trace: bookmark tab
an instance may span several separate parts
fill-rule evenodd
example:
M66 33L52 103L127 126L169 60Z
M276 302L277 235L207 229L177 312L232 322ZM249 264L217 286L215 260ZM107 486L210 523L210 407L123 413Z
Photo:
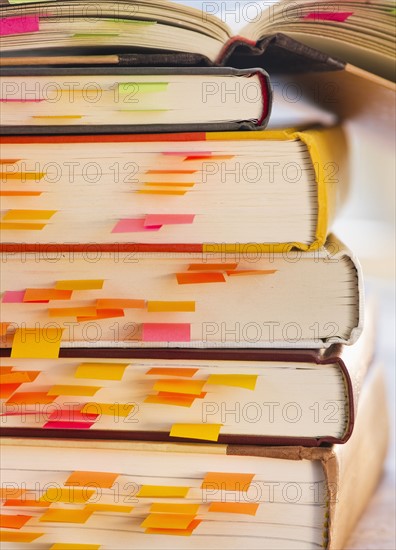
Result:
M96 307L71 307L67 308L49 308L48 311L50 317L77 317L81 316L90 317L95 317L97 313Z
M2 303L23 303L26 290L22 290L20 291L5 291L3 294L2 299Z
M262 275L269 275L273 274L277 272L277 270L245 270L235 271L231 270L226 272L228 276L241 276Z
M92 396L96 394L101 388L100 386L95 386L73 385L54 385L48 392L49 396L53 395L60 396Z
M27 405L31 404L38 405L46 405L52 403L56 399L57 395L49 395L45 392L19 392L12 395L12 397L8 399L7 404L13 403L11 404Z
M50 503L46 503L37 501L36 500L20 499L7 499L3 504L4 507L17 507L42 508L46 508L50 506Z
M30 543L34 541L40 537L44 535L44 533L23 532L19 531L6 531L2 530L0 536L1 543L2 542L25 543Z
M6 221L15 220L48 220L58 211L54 210L19 210L16 209L7 211L5 215L3 216L2 220Z
M174 393L178 393L190 395L200 395L204 386L206 382L205 380L189 380L171 379L169 380L158 380L154 385L154 390L160 392Z
M145 227L156 227L164 225L191 224L194 222L195 215L187 214L151 214L146 216L144 224Z
M51 550L99 550L101 545L97 544L91 544L71 543L55 543L48 549ZM44 0L39 0L42 1Z
M42 230L46 227L46 223L34 223L4 222L0 222L0 230L18 230L25 231L34 230L34 231L38 230Z
M136 496L142 498L185 498L187 495L190 488L189 487L175 486L160 486L146 485L142 485L139 491Z
M119 474L115 473L102 472L82 471L75 471L67 479L64 484L66 486L74 486L100 488L106 488L110 489L113 485Z
M6 335L7 333L8 327L12 324L8 322L0 322L0 337L2 337Z
M208 512L227 513L240 514L247 515L255 516L260 505L256 503L228 502L212 502L209 507Z
M147 301L147 308L148 312L195 312L195 301Z
M177 281L179 285L186 284L204 284L211 283L226 282L225 278L223 274L219 272L200 272L196 273L190 272L184 273L177 273L176 275Z
M114 318L125 317L124 309L97 309L95 316L77 316L77 322L83 322L87 321Z
M42 193L42 191L28 191L10 190L6 191L4 190L0 190L0 196L9 197L23 197L40 196Z
M43 429L72 430L88 430L94 425L95 421L49 421L42 425Z
M42 359L47 358L51 359L58 358L59 354L62 335L64 329L56 328L39 329L27 328L18 328L15 332L13 340L11 355L12 358L35 358Z
M39 30L39 17L35 15L30 16L24 15L20 17L9 17L0 19L0 36L4 36L27 33L38 32Z
M96 302L97 309L129 309L127 308L136 309L145 309L146 305L146 301L139 299L98 299Z
M343 22L347 20L354 12L311 12L303 17L303 19L311 20L324 21L328 21Z
M182 438L203 440L212 441L218 441L220 430L223 425L221 424L174 424L171 429L170 434L171 437L177 437Z
M152 375L177 376L189 378L194 376L199 370L198 368L171 367L153 367L146 372L146 375Z
M158 514L152 512L140 525L141 527L145 528L149 528L182 529L187 529L191 522L195 519L195 515L162 513Z
M129 365L129 363L97 363L81 363L77 368L74 375L75 378L97 379L104 380L121 380L124 374L125 370Z
M194 530L198 527L202 520L193 520L189 525L187 529L168 529L152 528L148 528L145 530L145 534L167 535L174 536L191 536Z
M123 233L142 232L159 231L163 225L153 225L149 227L145 225L145 218L135 219L125 219L118 221L114 227L111 232L114 233Z
M202 489L207 489L211 490L216 489L221 490L247 492L254 477L254 474L229 473L225 472L210 472L205 477L201 486Z
M14 372L6 374L1 374L0 377L0 384L20 384L28 382L31 382L31 380L28 373L26 372L21 371L17 372Z
M160 394L156 395L150 395L145 398L144 402L147 403L164 405L175 406L191 407L197 397L194 395L174 394L169 393L165 395Z
M3 528L20 529L34 516L22 515L8 515L0 514L0 527Z
M254 390L256 385L258 376L256 375L225 374L211 374L207 380L207 384L217 385L238 387L247 389Z
M64 290L48 288L36 289L28 288L25 292L23 302L34 302L56 300L70 300L72 297L72 290Z
M146 342L189 342L191 338L190 333L190 323L143 323L142 340Z
M57 281L55 285L55 289L66 290L99 290L103 288L104 280L100 279L98 280L65 280Z
M82 524L86 522L92 514L93 512L89 510L85 509L79 509L75 510L56 508L58 509L52 508L46 510L42 516L39 519L40 522L47 522L70 523L75 523Z

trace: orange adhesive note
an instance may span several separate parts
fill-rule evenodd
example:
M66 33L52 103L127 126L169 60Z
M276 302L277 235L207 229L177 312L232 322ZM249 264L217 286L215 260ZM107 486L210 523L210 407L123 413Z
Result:
M24 231L35 230L41 230L45 228L47 224L43 223L26 223L20 222L22 223L16 222L0 222L0 230L20 230Z
M211 441L217 441L219 436L222 424L184 424L178 423L173 425L170 432L170 436L173 437L204 440Z
M162 513L158 514L154 513L150 513L148 517L142 522L140 526L144 528L155 528L178 529L187 529L191 522L195 519L195 515Z
M0 196L11 197L24 197L35 196L39 196L43 193L40 191L23 191L13 190L5 191L1 190L0 192Z
M42 507L46 508L50 506L50 503L46 502L42 502L34 500L22 499L9 499L4 502L3 506L6 507L27 507L31 508L38 507Z
M148 312L195 312L195 301L148 301L147 306Z
M129 365L129 363L105 363L93 362L91 363L85 362L78 365L74 375L75 378L95 379L108 380L121 380L124 374L125 370Z
M51 403L56 399L57 395L49 395L45 392L19 392L12 395L12 397L8 399L7 404L18 404L22 405L35 404L40 404L45 405Z
M158 380L154 385L153 389L158 392L179 393L185 394L200 395L205 384L207 380L190 380L170 379L168 380Z
M67 300L71 299L72 295L72 290L63 290L47 288L35 289L28 288L25 292L23 302L35 302L39 301L62 300Z
M126 309L130 308L135 309L144 309L146 305L145 300L137 299L98 299L96 302L97 309Z
M12 395L13 395L16 390L22 385L20 384L1 384L0 387L0 398L3 399L7 399Z
M137 495L135 496L142 498L185 498L189 490L189 487L175 486L160 486L146 485L142 485Z
M71 485L83 487L90 487L88 486L103 488L111 488L119 475L120 474L114 473L101 472L83 471L76 471L71 474L65 482L64 485L67 486Z
M56 282L55 287L56 289L67 290L97 290L103 288L104 280L61 280Z
M273 274L277 272L277 270L243 270L239 271L228 271L226 272L228 276L241 276L260 275L269 275Z
M56 509L48 508L39 519L40 522L48 522L71 523L85 523L93 513L91 510L83 509L66 509L58 508Z
M99 386L72 385L71 385L53 385L47 393L48 396L93 396L102 388Z
M21 529L33 516L23 515L8 515L0 514L0 527L3 528Z
M0 325L0 337L2 337L6 335L8 328L9 327L11 323L7 322L1 322Z
M18 531L1 531L0 536L0 542L26 543L30 543L34 541L38 538L44 535L44 533L37 533Z
M255 516L260 504L254 503L226 502L212 502L209 507L209 512L228 513L240 514L249 515Z
M188 271L211 271L224 270L224 271L237 269L238 264L236 263L218 264L211 264L207 263L209 264L190 264L188 268Z
M219 272L201 272L197 273L188 272L184 273L177 273L176 276L178 284L204 284L209 283L226 282L225 278L223 274Z
M122 309L97 309L96 311L96 315L94 316L78 316L77 319L78 322L83 322L85 321L96 320L112 318L123 317L126 315Z
M22 372L14 372L6 374L1 374L0 377L0 384L20 384L31 381L29 376L28 373L24 372L20 371Z
M182 187L192 187L196 184L193 182L144 182L145 187L146 186L155 186Z
M95 317L97 313L96 307L70 307L68 308L49 308L48 311L50 317L75 317L80 316Z
M99 544L86 544L76 543L78 544L72 543L55 543L48 549L51 550L99 550L101 545Z
M9 486L5 486L7 484L4 484L4 486L0 487L0 499L18 499L22 497L27 491L27 489L23 489Z
M175 406L191 407L197 396L189 395L191 396L185 395L172 394L162 395L150 395L145 398L144 402L147 403Z
M236 491L247 492L254 477L254 474L227 473L225 472L209 472L205 477L201 486L201 488L211 490L215 489L221 491L227 490L228 491Z
M172 536L191 536L192 532L198 527L202 520L194 520L188 525L187 529L170 529L152 528L148 528L145 530L145 534L171 535Z
M186 191L172 190L157 190L147 189L144 189L136 191L137 194L159 195L169 195L182 196L186 194Z
M48 220L58 211L54 210L28 210L14 209L6 212L6 214L1 219L7 221L14 220Z
M146 372L146 375L155 375L176 376L185 377L189 378L194 376L198 372L198 368L171 367L170 367L153 367Z
M49 358L53 359L59 357L60 347L63 329L57 328L38 329L26 328L18 328L15 332L13 340L11 355L12 358L36 358L40 359Z

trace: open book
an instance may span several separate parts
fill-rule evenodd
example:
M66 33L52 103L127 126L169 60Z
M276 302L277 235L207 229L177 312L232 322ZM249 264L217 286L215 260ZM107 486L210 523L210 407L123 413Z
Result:
M274 5L270 2L226 2L182 1L175 3L151 0L99 2L95 0L51 1L29 4L2 0L2 49L5 56L60 55L114 54L132 52L181 52L203 57L212 62L238 66L237 59L245 66L264 66L271 70L274 65L284 69L319 68L339 68L344 64L329 56L334 56L390 79L394 79L393 51L394 29L394 3L388 0L373 2L343 2L335 4L319 1L280 2ZM269 65L259 60L267 49L271 49ZM136 63L137 59L132 56L128 63ZM316 50L321 50L329 55L321 54Z

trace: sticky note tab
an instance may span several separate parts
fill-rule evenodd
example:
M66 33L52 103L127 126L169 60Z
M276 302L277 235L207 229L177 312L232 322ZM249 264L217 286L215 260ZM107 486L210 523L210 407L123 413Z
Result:
M227 263L223 264L219 263L215 264L206 263L204 264L190 264L188 268L188 271L222 271L233 270L237 268L238 264L236 263Z
M78 421L80 422L74 421L49 421L42 425L43 429L67 430L88 430L94 425L95 421Z
M228 276L242 276L263 275L269 275L273 274L277 272L277 270L248 270L232 271L232 270L226 272Z
M190 323L143 323L142 340L146 342L189 342L191 338L190 335Z
M176 275L177 281L179 285L184 284L202 284L211 283L226 282L225 278L223 274L219 272L200 272L196 273L190 272L184 273L177 273Z
M39 31L39 17L35 15L30 16L24 15L20 17L9 17L0 19L0 36L5 36L19 34L36 32Z
M92 544L70 543L55 543L48 549L51 550L99 550L101 546L100 544Z
M186 214L151 214L146 216L144 226L147 227L156 227L164 225L192 224L196 215Z
M2 383L0 386L0 399L7 399L14 394L14 393L21 385L20 383L16 384L6 384Z
M193 520L189 525L187 529L174 529L148 528L145 530L145 534L167 535L174 536L191 536L194 530L198 527L202 520Z
M84 508L93 512L103 512L124 513L129 513L133 511L134 507L130 506L112 504L98 503L88 503Z
M84 362L79 365L76 370L74 374L74 378L98 379L103 380L121 380L124 374L125 370L129 365L129 363L98 363L100 362L86 363Z
M303 17L303 19L311 20L324 21L330 21L343 22L347 20L354 12L311 12Z
M15 404L26 405L31 404L40 405L46 405L52 403L56 399L57 395L49 395L45 392L19 392L12 395L12 397L8 399L7 404Z
M21 531L7 531L3 530L0 534L0 540L3 544L4 542L23 543L30 543L34 541L40 537L44 535L44 533L23 532Z
M22 290L18 291L5 291L3 294L2 299L2 303L23 303L24 300L25 290Z
M54 210L31 210L13 209L15 210L10 210L6 212L2 219L6 221L15 220L48 220L58 211Z
M71 385L53 385L48 392L47 392L49 396L53 395L60 396L93 396L102 388L99 386Z
M100 279L98 280L61 280L56 282L55 287L56 289L67 290L98 290L103 288L104 280Z
M0 337L2 337L6 335L7 333L8 327L12 324L8 322L0 322Z
M30 382L31 380L28 373L23 371L17 372L18 371L6 374L1 374L0 377L0 384L21 384L26 382Z
M122 317L126 316L122 309L97 309L95 316L77 316L77 322L82 322L94 320L97 320Z
M90 414L107 415L115 417L128 417L131 413L135 407L132 403L109 403L88 402L82 407L81 412L84 414Z
M43 193L40 191L29 191L9 190L0 190L0 198L1 196L8 197L24 197L39 196Z
M20 529L33 517L26 515L8 515L0 514L0 527L3 528Z
M142 232L159 231L162 227L161 225L153 226L155 225L149 227L145 225L145 218L134 219L133 217L129 219L125 219L118 221L116 225L113 228L111 232L114 233L123 233Z
M154 93L166 91L168 86L167 82L154 82L140 82L118 83L118 89L119 93L123 95L127 95L131 97L131 102L133 102L133 97L140 93ZM137 102L137 100L134 101Z
M136 309L145 309L146 305L146 301L141 299L98 299L96 302L97 309L129 309L127 308Z
M11 355L12 358L36 358L40 359L49 358L49 359L58 358L62 335L64 329L56 328L37 329L35 328L18 328L15 332L13 340Z
M40 498L40 502L46 502L55 503L57 502L73 504L78 504L85 503L96 491L92 489L74 487L70 486L66 488L56 487L52 487L46 490L44 494Z
M195 312L195 301L147 301L147 308L148 312Z
M206 382L205 380L190 380L171 379L167 380L158 380L154 385L154 391L176 393L196 395L200 395L204 386Z
M170 434L171 437L175 437L191 439L195 439L211 441L217 441L219 436L222 424L174 424L171 429Z
M142 485L139 491L135 497L142 498L185 498L187 495L190 488L189 487L175 486L160 486L146 485Z
M161 182L157 181L159 182L144 182L145 187L146 186L155 186L164 187L162 186L171 187L194 187L196 183L192 182Z
M92 511L85 509L73 509L51 508L47 509L39 519L40 522L72 523L81 524L85 523L93 513Z
M258 376L256 375L227 374L211 374L207 380L207 384L229 386L244 388L250 390L254 390L256 385Z
M43 172L7 172L0 171L0 178L2 181L7 180L5 181L12 180L21 180L24 182L25 180L30 181L40 181L47 174ZM14 161L17 162L19 161Z
M240 514L247 515L256 515L259 505L258 503L232 502L212 502L209 507L209 512L226 513Z
M174 190L158 190L146 189L142 189L136 191L137 194L158 195L167 195L182 196L186 194L186 191Z
M4 484L0 489L0 499L7 499L14 498L16 499L22 497L27 491L27 489L18 488L14 486L8 486L5 482Z
M48 311L50 317L73 317L84 316L95 317L97 312L96 307L70 307L68 308L49 308Z
M254 474L229 473L225 472L210 472L205 477L201 486L201 488L211 490L215 489L221 491L234 491L247 492L254 477Z
M162 513L158 514L152 513L139 525L144 528L149 528L182 529L186 529L189 525L195 518L195 515L181 514L176 514Z
M38 500L20 499L7 499L3 504L4 507L23 507L36 508L34 507L41 508L45 508L50 506L50 503L46 503L37 501Z
M199 509L200 505L198 504L187 504L165 503L153 503L150 508L150 513L158 513L179 514L183 514L190 515L194 516L198 514Z
M46 225L45 223L28 223L8 222L0 222L0 230L16 230L27 231L34 230L34 231L43 229L47 226Z
M111 488L119 475L120 474L114 473L103 472L81 471L75 471L67 479L64 484L66 486L75 485L73 486L87 487L91 486L94 488Z
M48 288L34 289L29 288L25 290L23 302L34 302L56 300L70 300L72 297L72 290L64 290Z
M170 367L153 367L146 372L146 375L153 375L176 376L185 377L189 378L194 376L198 372L198 368L171 367Z
M168 175L172 174L185 175L189 175L194 174L198 172L198 170L194 169L191 170L187 169L151 169L144 172L147 174L158 174L156 175L163 174Z
M173 394L170 393L165 395L160 394L156 395L150 395L145 398L144 402L147 403L164 405L175 406L191 407L197 397L193 395Z

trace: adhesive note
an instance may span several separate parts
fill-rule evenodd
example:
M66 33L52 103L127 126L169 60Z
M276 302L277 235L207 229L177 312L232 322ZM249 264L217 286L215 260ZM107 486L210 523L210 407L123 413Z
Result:
M303 19L314 20L318 20L342 22L346 21L354 12L313 12L304 16Z
M4 484L6 486L1 487L0 488L0 497L1 499L20 498L27 492L27 489L16 488L16 487L11 486L7 486Z
M210 160L214 161L221 160L231 160L235 158L235 155L200 155L193 156L195 155L190 155L184 159L184 162L188 161L201 160Z
M56 289L67 290L98 290L103 288L104 280L62 280L56 282L55 287Z
M72 408L60 410L58 409L53 410L48 417L48 420L54 422L89 422L94 423L100 414L96 413L88 412L86 413Z
M226 473L228 472L209 472L205 477L201 486L202 489L207 489L211 490L215 489L225 491L236 491L247 492L254 477L254 474Z
M19 529L23 527L33 516L23 515L8 515L0 514L0 527L3 528Z
M77 368L74 374L75 379L76 378L99 379L104 380L121 380L124 374L125 370L129 365L129 363L81 363Z
M170 195L181 196L185 195L188 191L170 190L161 190L141 189L143 190L138 190L135 192L139 194L158 195Z
M146 519L140 524L141 527L146 528L154 528L177 529L186 529L189 525L195 518L195 515L162 513L158 514L154 513L150 513Z
M14 372L7 374L1 374L0 377L0 383L3 384L21 384L26 382L30 382L31 380L27 372L19 371L21 372Z
M190 264L188 268L188 271L209 271L224 270L224 271L237 269L238 264L236 263L218 264L211 264L207 263L209 264Z
M142 340L146 342L190 342L190 324L186 323L143 323Z
M91 396L96 394L101 388L100 386L71 385L55 385L47 392L49 396L53 395L60 396L58 395L65 396Z
M20 384L3 384L3 382L0 386L0 398L3 399L7 399L14 394L14 392L22 385Z
M65 430L69 429L78 430L86 430L90 429L95 422L93 421L79 421L81 422L73 421L48 421L41 427L44 429L52 429Z
M146 216L144 224L145 227L157 227L163 225L192 224L196 215L186 214L150 214Z
M92 489L72 487L63 488L59 487L52 487L46 490L40 498L40 502L46 502L55 503L57 502L78 504L85 503L96 491Z
M195 516L198 513L200 505L198 504L186 504L164 503L153 503L150 508L150 513L158 513L179 514L183 514Z
M46 508L50 506L50 503L46 503L37 501L36 500L20 499L7 499L3 504L4 507L30 507L28 508L41 507Z
M111 232L114 233L121 233L138 232L159 231L162 227L161 225L153 226L149 227L145 226L145 218L141 218L139 219L125 219L118 221L114 227Z
M63 119L79 119L83 118L82 115L34 115L30 118L37 119Z
M92 544L70 543L55 543L48 549L51 550L99 550L101 545L99 544ZM49 0L44 0L46 1L51 1Z
M195 400L197 396L191 395L166 394L168 395L151 395L146 397L144 401L146 403L176 406L191 407Z
M0 159L0 165L7 164L14 164L20 161L22 159Z
M170 379L168 380L159 380L155 383L153 388L155 391L173 393L178 393L190 395L197 395L201 394L203 388L207 380L190 380Z
M20 290L22 291L5 291L3 294L2 299L2 303L23 303L24 296L25 294L25 290Z
M174 174L184 174L182 175L189 174L194 174L198 172L198 170L194 169L193 170L179 169L151 169L144 172L147 174L167 174L165 175Z
M0 230L21 230L25 231L32 230L41 230L45 228L47 224L43 223L27 223L7 222L0 222Z
M173 376L188 377L188 378L193 376L197 373L199 369L197 368L170 367L153 367L146 372L146 375L158 375Z
M54 210L27 210L13 209L15 210L10 210L6 212L2 219L6 221L13 220L48 220L58 211Z
M53 402L57 396L55 395L49 395L45 392L19 392L12 395L11 399L8 399L7 404L17 404L24 405L33 404L40 405L38 404L46 405Z
M89 487L90 485L95 488L111 488L119 475L115 473L100 472L84 471L75 471L67 479L64 484L66 486L74 486Z
M18 328L15 332L13 340L11 355L12 358L36 358L40 359L49 358L51 359L60 357L59 356L60 347L62 335L64 329L56 328L39 329L27 328Z
M96 320L113 318L124 317L125 315L124 311L121 309L97 309L96 311L96 315L94 316L77 316L77 322L83 322L92 320Z
M219 436L222 424L182 424L174 424L171 429L170 434L171 437L176 437L183 438L204 440L211 441L217 441Z
M2 375L7 374L13 371L14 366L9 366L1 365L0 368L0 374Z
M135 309L144 309L146 306L146 301L141 299L98 299L96 302L96 307L99 309L106 309L110 308L111 309L116 308L126 309L130 308Z
M144 185L147 186L159 186L178 187L191 187L195 186L195 183L191 182L145 182Z
M35 302L39 301L62 300L70 300L72 297L72 290L65 290L46 288L36 289L28 288L25 292L23 302Z
M247 389L254 390L256 385L258 376L256 375L250 375L228 374L211 374L207 380L207 384L217 385L238 387Z
M255 516L260 504L254 503L228 502L212 502L209 507L208 511L210 512L227 513L231 513L249 515Z
M7 322L0 322L0 337L6 336L8 328L9 327L11 323Z
M84 508L93 512L112 512L125 513L129 513L133 511L134 507L130 506L112 504L98 503L88 503Z
M162 391L158 392L158 395L162 397L175 397L182 398L193 397L197 399L203 399L207 394L206 392L202 392L198 395L187 394L170 392L165 392Z
M4 531L4 530L0 532L0 540L3 544L4 542L25 543L30 543L34 541L38 538L44 535L44 533L20 532L22 531Z
M4 36L17 34L30 33L39 31L39 17L35 15L29 16L25 15L20 17L9 17L0 19L0 36Z
M84 509L71 510L69 509L63 509L59 508L55 509L49 508L51 509L47 509L39 519L40 522L48 522L71 523L78 523L82 524L86 522L92 514L92 511Z
M36 181L40 181L47 174L42 172L4 172L0 171L0 179L4 182L10 180L20 180L24 181L27 180L32 181L32 180Z
M219 272L201 272L197 273L189 272L184 273L177 273L176 276L178 284L201 284L222 282L226 282L225 278L223 274Z
M84 414L90 414L107 415L115 417L128 417L134 408L134 404L126 403L116 403L110 404L94 402L88 402L82 407L81 412Z
M260 275L269 275L273 274L277 272L277 270L243 270L239 271L228 271L226 272L228 276L241 276Z
M194 520L188 525L187 529L175 529L147 528L144 533L147 534L168 535L175 536L191 536L192 532L196 529L201 522L201 520Z
M147 301L147 308L148 312L195 312L195 301Z
M132 82L128 83L118 83L118 89L119 93L129 95L133 98L133 96L139 93L152 93L166 91L168 86L168 82ZM133 102L133 99L130 100Z
M0 190L0 196L9 197L21 197L40 196L42 193L42 191L22 191L12 190L6 191Z
M49 308L48 311L50 317L70 317L84 316L88 316L95 317L97 312L96 307L80 307L58 308Z
M142 498L185 498L187 495L190 488L189 487L175 486L160 486L146 485L142 485L139 491L135 497Z

